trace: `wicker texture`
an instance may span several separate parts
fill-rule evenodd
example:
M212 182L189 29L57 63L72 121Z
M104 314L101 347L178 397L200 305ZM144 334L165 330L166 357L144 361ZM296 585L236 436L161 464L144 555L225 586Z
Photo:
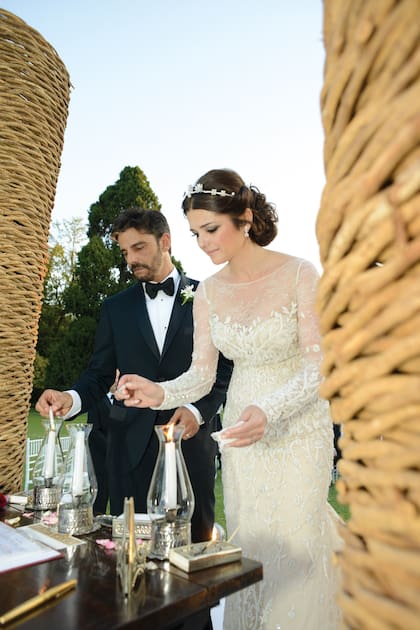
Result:
M318 297L324 354L322 395L330 400L334 421L343 424L341 478L337 484L340 500L350 505L351 519L342 533L346 543L338 559L344 572L340 601L346 629L420 629L420 72L420 0L324 0L324 37L326 56L321 106L325 138L326 182L317 221L317 232L323 268Z
M28 416L38 324L48 252L48 236L67 118L70 88L69 77L66 69L56 52L39 34L19 18L0 8L0 490L12 493L21 489Z

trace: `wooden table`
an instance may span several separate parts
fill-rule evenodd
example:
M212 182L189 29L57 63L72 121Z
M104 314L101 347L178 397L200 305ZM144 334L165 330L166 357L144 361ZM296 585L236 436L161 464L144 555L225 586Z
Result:
M81 538L88 542L77 547L72 557L66 557L0 574L0 615L38 593L39 589L47 582L49 587L73 578L77 578L77 588L54 602L45 605L7 627L35 630L81 630L117 628L140 628L144 630L170 629L202 610L217 605L220 599L262 579L262 564L246 558L241 561L188 574L165 562L158 562L158 569L146 572L139 582L129 601L124 601L116 571L116 551L107 551L94 541L98 538L110 538L110 530L102 530ZM13 511L6 513L3 509L0 513L0 521L17 514ZM22 519L22 525L29 522Z

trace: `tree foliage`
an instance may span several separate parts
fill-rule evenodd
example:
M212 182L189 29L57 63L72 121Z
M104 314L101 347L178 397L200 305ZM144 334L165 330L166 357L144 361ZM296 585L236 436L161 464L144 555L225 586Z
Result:
M86 359L91 353L93 349L96 324L96 318L88 316L82 316L71 321L64 334L60 337L52 348L46 372L46 379L49 387L60 390L68 389L86 366Z
M44 304L63 306L63 295L66 289L73 280L76 264L77 256L81 246L86 239L86 226L83 220L77 216L73 218L54 222L51 229L49 249L49 259L47 273L44 282Z
M88 218L88 237L90 238L94 235L98 235L104 238L106 244L109 246L110 242L110 229L113 222L117 215L123 210L131 206L136 205L144 209L156 210L160 210L161 206L144 173L138 166L134 167L127 166L121 172L118 181L114 184L107 187L105 191L101 194L97 202L91 205Z
M33 386L32 397L35 402L42 392L45 387L46 374L48 363L48 359L43 356L37 350L36 353L34 367Z
M71 313L74 317L91 316L98 320L100 307L104 298L113 294L120 289L120 285L113 270L114 258L112 250L105 245L100 236L94 235L80 251L78 257L73 280L64 293L64 301L66 313Z

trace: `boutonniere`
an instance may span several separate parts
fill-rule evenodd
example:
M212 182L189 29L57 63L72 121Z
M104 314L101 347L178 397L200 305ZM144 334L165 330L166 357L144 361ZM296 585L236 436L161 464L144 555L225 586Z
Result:
M194 298L195 292L194 285L190 284L183 288L180 292L181 300L181 304L184 305L189 302L192 302Z

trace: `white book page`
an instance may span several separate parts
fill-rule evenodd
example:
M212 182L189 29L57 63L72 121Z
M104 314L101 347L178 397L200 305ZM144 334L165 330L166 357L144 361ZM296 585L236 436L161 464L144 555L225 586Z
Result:
M17 529L0 522L0 573L12 569L42 562L62 556L59 552L27 537Z

